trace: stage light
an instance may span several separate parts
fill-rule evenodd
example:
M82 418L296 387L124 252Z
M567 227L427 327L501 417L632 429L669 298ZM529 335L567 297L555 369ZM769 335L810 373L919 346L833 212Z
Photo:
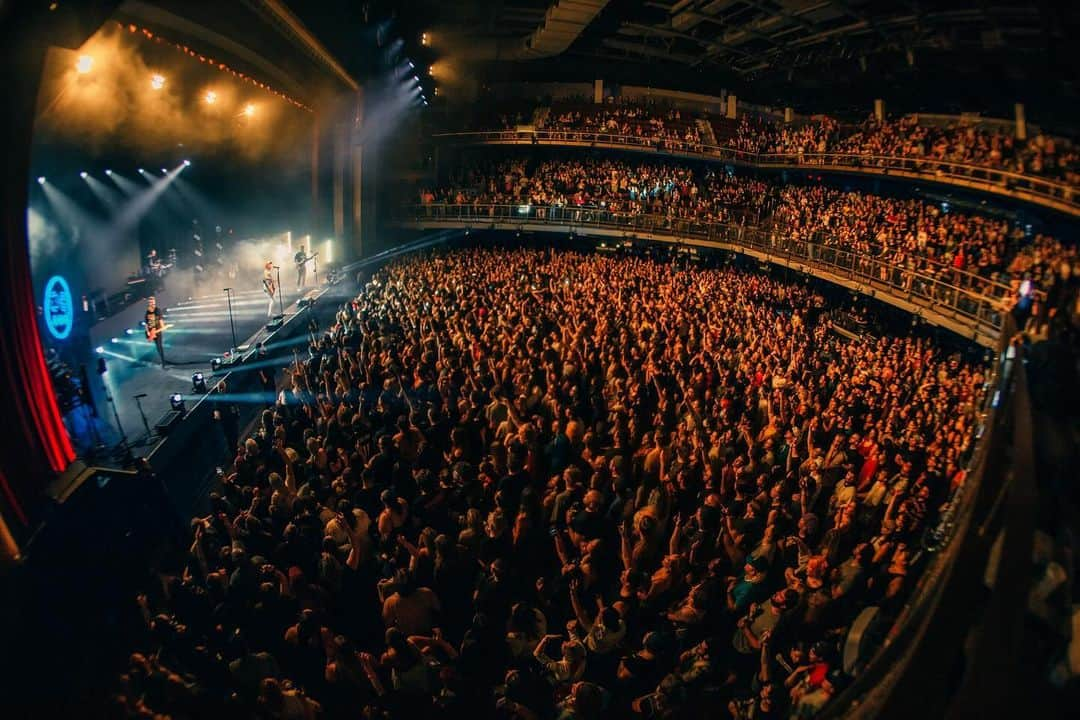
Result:
M185 166L186 167L191 165L191 164L190 160L185 159L183 162L183 166Z
M120 343L119 338L115 337L112 337L111 340L112 343Z
M414 83L419 84L419 79L415 74L413 77Z
M169 398L171 407L174 411L178 411L182 413L186 411L184 400L181 393L173 393Z
M415 69L415 66L413 62L414 61L408 60L408 64L410 68L411 69Z
M137 172L141 174L145 173L145 170L141 167L137 169Z
M87 74L93 69L94 59L89 55L84 55L79 56L75 66L78 73L81 74Z
M221 362L220 358L213 358L210 363L212 372L217 372L221 366Z
M112 173L111 169L106 169L105 172L106 175L111 175Z
M204 99L207 104L214 104L217 99L217 95L213 90L205 92Z
M98 354L103 354L105 349L101 346L99 346L95 348L95 352Z
M127 328L126 330L125 328L125 334L129 336L130 336L134 335L135 331L131 328Z
M157 90L162 89L165 83L165 78L160 74L153 74L151 80L151 85L152 89Z
M207 386L202 372L197 371L192 374L192 381L193 391L196 393L207 393Z
M434 77L435 75L435 67L433 64L431 67L430 65L428 70L429 74L430 75Z
M421 44L426 47L430 45L430 37L428 33L424 32L421 36Z
M167 169L163 168L161 170L162 174L167 174Z
M84 179L87 178L88 174L86 171L82 171L81 173L80 171L80 177Z
M40 176L37 178L37 182L42 185L46 182L46 178L44 176Z
M439 96L440 92L438 87L435 87L434 90L434 94L435 96Z
M252 117L255 113L255 106L250 103L245 106L243 110L243 114L248 117Z

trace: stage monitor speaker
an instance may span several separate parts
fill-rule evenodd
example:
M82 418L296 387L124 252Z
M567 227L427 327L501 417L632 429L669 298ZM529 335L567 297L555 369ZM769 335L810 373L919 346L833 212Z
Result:
M157 434L162 437L166 437L171 431L184 417L184 413L177 410L170 410L164 414L154 427Z

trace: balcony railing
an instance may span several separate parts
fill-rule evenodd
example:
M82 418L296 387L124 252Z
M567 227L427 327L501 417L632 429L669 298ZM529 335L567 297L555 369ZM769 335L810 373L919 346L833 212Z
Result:
M1058 180L993 168L989 166L923 158L829 152L823 153L753 153L727 147L687 142L675 139L661 139L613 134L563 130L540 130L530 131L502 130L436 134L436 138L466 144L521 144L582 145L648 151L767 168L807 168L915 178L963 186L981 191L1004 195L1040 204L1075 215L1080 215L1080 189Z
M883 290L910 303L952 319L986 337L996 338L1001 327L1003 312L1014 292L1010 286L976 275L941 266L926 268L903 267L890 260L837 247L823 238L818 242L790 238L781 230L684 218L615 212L599 207L487 204L418 204L403 207L401 219L421 226L448 222L466 226L552 226L571 230L592 228L601 229L615 237L658 236L676 241L738 251L750 251L780 264L799 264L854 282L862 290Z

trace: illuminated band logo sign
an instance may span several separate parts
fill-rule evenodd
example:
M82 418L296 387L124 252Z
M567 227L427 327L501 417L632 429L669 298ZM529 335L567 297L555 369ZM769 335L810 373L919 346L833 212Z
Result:
M44 316L47 329L53 338L60 340L67 338L71 333L74 322L73 298L67 281L58 274L50 278L46 284L44 294Z

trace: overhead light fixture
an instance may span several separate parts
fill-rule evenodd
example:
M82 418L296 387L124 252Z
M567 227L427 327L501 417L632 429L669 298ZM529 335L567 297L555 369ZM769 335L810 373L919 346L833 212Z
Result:
M105 172L106 175L111 175L112 173L111 169L106 169Z
M92 70L94 62L93 56L84 54L79 56L75 65L76 69L79 74L87 74Z
M84 179L88 177L88 173L86 171L82 171L81 173L80 171L80 177Z
M141 174L145 173L145 170L141 167L137 169L137 172Z
M153 74L151 78L151 86L153 90L158 90L162 89L165 83L165 79L163 75L159 74Z
M190 160L185 159L183 162L183 166L185 166L186 167L191 165L191 164Z
M255 105L250 103L244 106L243 113L245 116L250 117L255 114Z
M37 182L42 185L46 182L46 178L44 176L40 176L37 178Z
M214 104L217 99L217 93L211 90L210 90L205 93L204 97L204 101L208 104Z

